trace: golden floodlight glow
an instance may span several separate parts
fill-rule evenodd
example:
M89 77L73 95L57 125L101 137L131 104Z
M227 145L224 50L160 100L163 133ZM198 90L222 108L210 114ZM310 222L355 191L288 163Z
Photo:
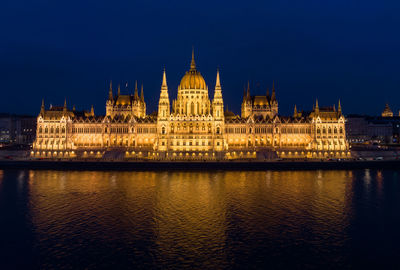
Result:
M264 95L252 95L249 82L245 88L242 99L241 111L238 115L226 109L222 94L223 90L219 70L216 74L215 85L210 92L205 79L197 69L194 52L188 69L178 86L176 99L170 99L166 70L162 71L161 86L157 111L147 115L143 85L139 89L137 82L129 93L121 93L120 87L114 90L111 83L108 92L108 98L105 105L106 109L105 115L95 115L93 107L89 110L79 112L68 108L66 102L61 106L53 106L47 110L43 102L37 120L36 140L33 144L31 155L45 158L60 157L78 158L96 153L98 158L107 151L120 151L129 157L137 153L142 159L158 157L165 160L176 156L178 151L180 157L190 159L196 157L196 153L203 152L205 156L211 155L216 158L257 158L257 152L273 152L280 157L289 158L292 154L296 157L308 158L351 157L345 131L345 122L340 101L337 106L320 107L317 99L311 112L305 113L295 105L293 115L285 116L278 115L279 107L274 81L272 85L272 93L268 92ZM384 111L390 113L390 108Z

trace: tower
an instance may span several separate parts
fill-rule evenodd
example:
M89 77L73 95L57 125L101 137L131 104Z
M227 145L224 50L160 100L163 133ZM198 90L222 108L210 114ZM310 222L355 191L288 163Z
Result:
M241 109L241 114L242 118L246 118L252 115L252 102L250 92L249 82L248 81L247 88L247 92L245 89L244 91L242 104Z
M272 117L278 114L278 103L276 98L276 94L274 81L273 80L272 93L270 101L271 113L272 113L271 115Z
M108 100L106 102L106 115L109 116L112 114L114 102L113 92L112 85L112 81L110 81L109 90Z
M225 127L224 122L224 108L222 94L222 90L220 82L219 70L217 70L216 81L214 96L212 103L213 116L214 120L214 127L215 133L214 146L217 151L220 151L224 149L224 142L222 134L223 134Z
M158 120L167 120L170 114L170 104L169 99L168 88L166 78L166 72L164 68L163 75L162 84L160 94L158 109Z
M221 89L220 79L219 70L217 70L216 81L214 96L212 104L213 112L213 116L215 120L220 120L224 118L224 116L223 111L224 113L223 107L222 88Z
M168 92L168 88L166 78L166 72L164 68L163 75L162 84L161 88L158 108L157 125L157 131L159 135L158 146L158 150L161 151L166 151L168 148L168 136L167 138L168 131L168 127L170 112L170 105Z

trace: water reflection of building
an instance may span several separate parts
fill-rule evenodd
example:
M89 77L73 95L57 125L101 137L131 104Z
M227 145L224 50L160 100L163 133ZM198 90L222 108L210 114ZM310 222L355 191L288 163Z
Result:
M142 86L140 96L136 84L133 94L122 94L119 87L115 96L111 83L106 107L106 116L96 116L93 107L88 111L79 112L74 109L70 110L65 101L64 106L54 106L46 110L43 102L37 121L37 137L32 154L38 157L81 157L102 158L106 157L182 159L212 159L267 158L271 157L294 158L309 157L307 158L345 157L349 156L348 145L345 134L345 121L339 101L338 107L320 107L317 100L312 111L307 113L298 110L295 105L293 116L282 116L278 114L278 104L275 87L264 95L251 95L249 85L244 92L240 116L225 110L219 72L216 75L216 82L212 99L209 98L209 89L203 77L197 69L193 54L190 68L183 77L178 87L176 99L170 101L165 69L163 73L157 114L147 115Z

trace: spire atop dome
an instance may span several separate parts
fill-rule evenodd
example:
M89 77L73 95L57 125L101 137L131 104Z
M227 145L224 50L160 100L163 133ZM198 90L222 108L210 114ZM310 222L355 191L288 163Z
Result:
M192 58L190 66L191 71L192 70L196 70L196 67L194 55L194 46L192 49Z

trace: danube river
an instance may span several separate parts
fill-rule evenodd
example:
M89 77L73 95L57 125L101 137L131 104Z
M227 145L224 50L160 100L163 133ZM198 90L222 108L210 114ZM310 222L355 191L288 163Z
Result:
M349 171L266 171L233 172L225 171L203 172L151 172L0 170L0 268L80 269L187 268L197 269L262 268L340 268L355 267L400 268L400 170L371 170Z

